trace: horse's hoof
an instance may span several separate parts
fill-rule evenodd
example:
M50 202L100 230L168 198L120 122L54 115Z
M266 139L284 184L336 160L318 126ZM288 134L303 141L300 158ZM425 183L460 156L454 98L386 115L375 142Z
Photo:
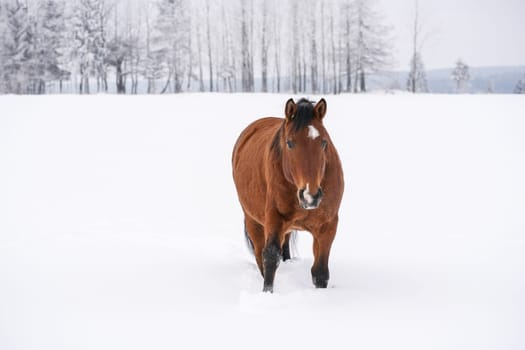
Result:
M268 293L273 293L273 286L266 286L266 284L263 288L263 292Z
M313 279L313 283L316 288L327 288L328 282L328 280L326 280L318 279L314 277Z

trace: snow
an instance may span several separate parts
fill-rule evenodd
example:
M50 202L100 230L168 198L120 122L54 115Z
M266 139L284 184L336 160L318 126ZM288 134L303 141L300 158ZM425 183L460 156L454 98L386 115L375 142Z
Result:
M524 349L525 320L525 137L524 99L519 96L485 95L352 95L326 96L329 111L324 121L344 165L346 184L338 232L330 259L331 279L327 290L316 290L311 283L311 236L299 233L299 257L278 267L274 294L262 294L262 279L244 244L242 216L231 177L231 150L240 131L255 118L282 114L288 95L236 94L186 94L174 96L92 96L0 97L0 349L138 349L211 348L466 349Z

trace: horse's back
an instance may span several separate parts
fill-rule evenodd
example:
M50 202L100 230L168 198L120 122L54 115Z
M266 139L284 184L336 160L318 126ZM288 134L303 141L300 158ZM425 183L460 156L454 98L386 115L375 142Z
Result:
M247 156L251 159L257 158L261 162L264 151L271 144L276 133L283 121L281 118L269 117L256 120L243 130L236 143L233 152L232 161L234 169L234 173L239 160L240 161Z

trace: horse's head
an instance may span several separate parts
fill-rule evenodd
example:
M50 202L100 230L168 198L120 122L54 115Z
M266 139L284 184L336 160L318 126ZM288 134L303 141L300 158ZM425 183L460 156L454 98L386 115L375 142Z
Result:
M315 209L320 205L323 195L321 184L325 173L326 163L326 151L330 141L322 122L327 110L326 100L322 99L314 106L310 101L302 99L296 104L291 98L286 104L285 111L286 119L282 130L281 141L283 171L286 180L296 186L299 205L305 209Z

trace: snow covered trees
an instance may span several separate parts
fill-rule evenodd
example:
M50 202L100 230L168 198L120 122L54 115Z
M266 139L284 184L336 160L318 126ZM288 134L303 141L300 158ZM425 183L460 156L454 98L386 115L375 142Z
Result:
M389 37L389 27L384 25L378 12L374 9L370 0L356 0L356 38L355 59L356 69L354 87L354 92L362 92L366 91L366 74L375 72L388 66L391 57Z
M90 93L90 77L95 75L97 83L97 91L108 92L107 71L107 58L109 53L107 43L107 27L108 17L110 9L104 0L79 0L74 9L74 14L72 20L72 26L74 37L72 52L73 57L78 61L78 66L80 77L79 93Z
M451 75L452 80L456 83L456 93L463 93L467 92L468 88L468 84L470 79L469 66L460 59L457 60L456 66L452 72Z
M5 80L7 77L5 74L5 69L4 64L6 57L4 53L4 48L5 46L4 41L7 35L7 30L6 26L7 18L5 12L4 4L0 1L0 93L5 93L7 89Z
M45 93L46 85L47 82L68 80L71 74L61 67L61 59L65 36L64 35L65 30L64 3L53 0L45 0L40 3L37 10L36 34L37 42L37 55L38 59L37 63L38 81L38 93Z
M160 64L165 67L167 76L165 85L161 92L165 92L170 89L174 92L181 92L183 88L183 84L188 66L189 53L190 29L188 11L188 3L184 0L161 0L157 3L158 9L157 19L155 27L156 30L152 41L155 49L153 49Z
M34 22L30 20L27 6L22 1L16 0L5 3L2 9L2 18L5 22L3 33L2 48L1 47L2 55L1 70L3 73L2 79L5 91L12 93L30 93L32 83L36 72L32 65L35 54Z
M126 93L126 80L127 72L124 71L126 61L132 59L131 51L132 49L132 45L130 41L125 38L115 36L108 44L108 54L106 58L106 63L110 66L115 67L115 73L116 89L118 94L122 94Z
M298 93L332 93L366 91L366 76L387 67L390 58L389 29L375 10L375 0L287 0L283 1L275 0L163 0L141 1L111 0L0 0L0 77L0 92L29 93L43 93L65 82L69 92L83 93L102 92L135 93L140 92L155 93L191 91L292 91Z
M1 54L0 69L1 82L0 91L10 93L26 93L41 94L46 92L47 83L70 78L68 72L60 68L60 50L62 46L65 27L64 28L63 4L55 0L41 0L34 9L30 9L25 2L18 0L0 2L0 50Z

